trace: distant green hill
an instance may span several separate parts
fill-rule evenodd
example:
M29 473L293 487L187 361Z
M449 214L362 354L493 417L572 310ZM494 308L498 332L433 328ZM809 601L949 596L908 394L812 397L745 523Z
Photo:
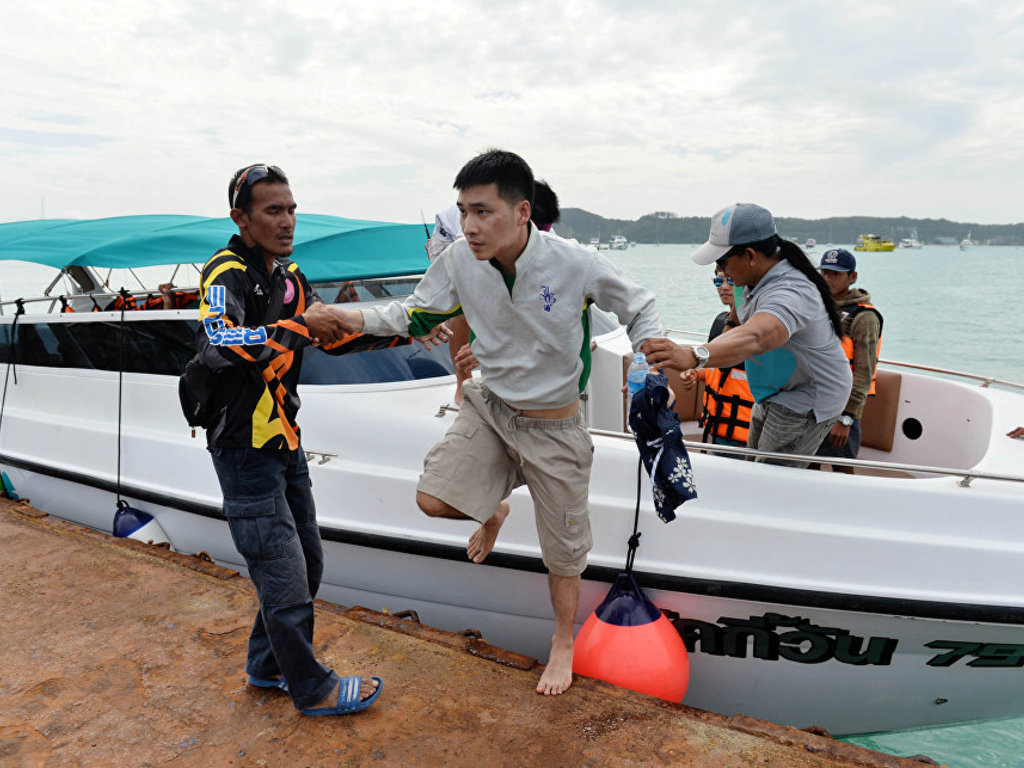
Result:
M957 244L970 233L971 239L978 244L1003 245L1024 245L1024 223L1000 225L987 225L931 219L860 217L854 216L814 220L782 217L776 219L780 235L803 243L810 237L820 244L852 245L860 234L872 233L898 241L911 236L915 229L920 242L927 244ZM608 219L579 208L562 208L560 221L556 228L559 234L586 242L595 237L606 243L612 236L620 235L639 243L702 243L708 238L709 216L684 217L668 212L658 212L646 215L636 220Z

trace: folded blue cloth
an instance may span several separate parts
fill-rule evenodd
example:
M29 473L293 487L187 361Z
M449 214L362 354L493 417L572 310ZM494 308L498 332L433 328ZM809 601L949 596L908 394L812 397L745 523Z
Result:
M645 387L633 396L628 420L636 441L644 465L650 477L655 508L659 517L666 523L675 519L675 509L684 502L697 497L691 464L683 441L679 418L668 405L671 395L665 374L651 372L646 378Z

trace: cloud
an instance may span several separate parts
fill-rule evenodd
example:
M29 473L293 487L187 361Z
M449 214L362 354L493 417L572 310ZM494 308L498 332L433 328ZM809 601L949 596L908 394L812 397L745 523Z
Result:
M112 137L71 132L62 132L35 130L26 130L0 127L0 156L8 155L10 156L27 154L38 155L66 149L82 147L96 147L112 141Z
M415 220L452 202L451 180L463 162L485 147L500 146L520 153L555 186L564 204L626 219L659 209L703 215L734 199L759 200L790 215L901 214L996 222L1021 218L1010 194L1024 170L1024 102L1018 93L1024 70L1024 10L1013 2L921 4L907 0L773 3L723 2L532 1L484 7L464 0L397 0L384 4L309 0L289 7L263 0L238 4L195 0L145 7L123 0L101 3L60 0L12 6L0 36L5 110L0 119L0 147L14 181L0 196L1 219L32 218L40 195L54 217L69 209L91 215L144 212L223 213L222 188L233 170L254 160L275 161L288 171L303 209L376 219Z

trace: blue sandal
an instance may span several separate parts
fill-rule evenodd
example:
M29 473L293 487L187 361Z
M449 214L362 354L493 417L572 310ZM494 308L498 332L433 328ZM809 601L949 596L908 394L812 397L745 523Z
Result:
M377 681L377 688L372 695L363 700L360 699L362 677L357 676L350 676L341 679L337 701L335 707L324 707L299 710L304 714L310 716L326 716L347 714L357 712L367 708L378 698L383 686L381 678L377 677L370 678Z
M276 688L288 693L288 687L287 683L283 677L277 679L263 678L258 678L250 674L248 677L248 683L253 686L261 688Z

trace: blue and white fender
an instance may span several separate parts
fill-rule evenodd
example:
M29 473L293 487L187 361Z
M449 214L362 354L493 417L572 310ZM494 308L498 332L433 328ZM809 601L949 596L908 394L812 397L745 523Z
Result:
M134 539L156 545L169 543L169 539L157 520L147 513L136 509L123 500L118 500L113 526L113 535L117 537Z

